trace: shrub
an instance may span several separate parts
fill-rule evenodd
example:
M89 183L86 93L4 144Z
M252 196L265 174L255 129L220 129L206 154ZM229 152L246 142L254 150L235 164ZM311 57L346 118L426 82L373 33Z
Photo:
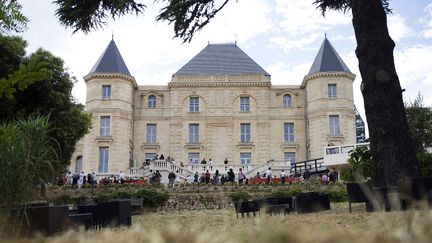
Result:
M237 202L246 201L250 199L251 197L252 196L248 193L244 191L234 191L236 192L231 192L228 196L233 200L231 201Z
M137 191L134 195L134 197L139 198L143 198L143 205L149 207L156 207L163 204L163 203L169 199L169 193L164 191L158 191L154 188L150 188L148 189L144 189Z
M293 196L290 193L290 191L281 189L275 189L268 193L267 197L278 198L283 198Z
M51 202L52 203L55 205L57 205L72 204L74 202L72 197L68 194L63 194L61 195L60 195L52 199Z
M348 201L348 197L346 189L340 188L325 188L327 189L322 192L327 193L328 193L329 197L329 200L332 202L343 202Z

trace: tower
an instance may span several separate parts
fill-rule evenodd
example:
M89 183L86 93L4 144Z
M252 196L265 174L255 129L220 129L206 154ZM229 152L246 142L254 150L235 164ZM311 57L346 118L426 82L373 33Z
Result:
M105 174L117 173L125 170L129 167L130 159L133 149L133 92L137 85L135 79L130 73L113 39L112 39L107 47L88 74L84 78L87 86L86 99L86 110L91 114L92 120L92 127L89 133L84 137L83 158L83 170L87 172L93 171L99 174Z
M355 76L349 69L338 54L331 44L329 40L325 37L308 74L304 77L302 85L306 88L305 100L306 105L305 118L306 116L307 155L308 159L313 159L323 157L323 148L328 145L352 144L356 142L355 125L355 117L353 93L353 83Z

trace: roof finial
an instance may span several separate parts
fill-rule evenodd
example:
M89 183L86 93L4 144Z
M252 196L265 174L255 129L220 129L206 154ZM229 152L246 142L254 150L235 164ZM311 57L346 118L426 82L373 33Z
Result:
M326 38L326 31L325 33L325 40Z
M112 29L112 40L114 40L114 31Z

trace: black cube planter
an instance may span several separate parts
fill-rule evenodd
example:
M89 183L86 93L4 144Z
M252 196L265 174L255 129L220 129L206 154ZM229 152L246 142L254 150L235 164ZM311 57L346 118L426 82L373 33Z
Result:
M330 204L328 194L322 194L315 192L308 192L306 193L302 193L296 196L295 199L295 208L298 213L306 213L317 212L322 210L326 210L330 209Z
M236 213L237 219L240 212L242 216L243 219L244 217L244 213L248 213L247 214L249 217L249 213L253 213L254 217L256 216L256 212L259 212L260 210L260 202L256 201L244 201L240 202L234 202L234 205Z
M65 228L68 212L68 208L67 204L62 206L44 206L30 207L25 209L29 223L28 225L24 220L23 227L23 235L31 235L37 232L39 232L45 235L52 235L60 232Z
M424 177L417 177L407 178L403 179L398 182L398 189L402 202L402 206L403 208L408 206L416 201L427 201L429 208L432 206L432 176L426 176Z
M110 226L119 226L124 225L131 226L131 199L120 199L118 200L113 200L111 201L98 203L96 209L96 215L95 220L97 224L101 227Z
M371 196L372 198L372 192L371 188L368 184L364 183L347 183L346 185L348 196L349 208L349 212L352 212L351 203L366 203L366 211L372 211L373 207L371 206L372 204L370 198Z

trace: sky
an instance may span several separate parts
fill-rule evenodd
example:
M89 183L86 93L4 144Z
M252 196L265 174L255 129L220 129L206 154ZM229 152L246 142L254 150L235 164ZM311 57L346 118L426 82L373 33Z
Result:
M140 1L148 4L144 15L127 15L115 20L109 20L105 27L87 34L80 32L73 34L72 30L61 26L55 16L56 5L46 0L21 0L24 14L30 19L28 30L20 34L28 43L27 54L31 53L41 47L62 58L70 73L77 78L73 91L74 97L81 103L85 104L86 86L83 80L105 49L113 36L125 62L139 85L166 85L171 80L171 76L209 43L223 43L234 42L271 75L271 82L275 85L300 85L304 77L308 72L323 40L325 34L351 71L357 76L353 86L355 104L365 120L362 96L360 90L361 77L358 68L358 63L355 53L356 43L350 13L330 11L323 17L313 4L313 0L231 0L203 30L197 33L191 43L184 43L179 39L173 39L174 34L173 27L166 22L156 22L155 18L163 5L152 0ZM396 43L394 54L396 68L402 88L406 90L403 94L406 102L414 101L420 91L424 97L424 104L432 107L432 2L428 0L390 0L390 7L393 13L387 16L390 35Z

